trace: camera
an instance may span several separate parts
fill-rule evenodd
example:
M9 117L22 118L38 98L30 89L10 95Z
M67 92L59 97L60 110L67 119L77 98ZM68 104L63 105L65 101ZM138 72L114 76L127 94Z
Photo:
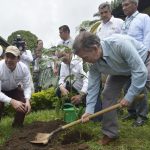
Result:
M12 44L17 47L20 51L25 51L25 44L26 44L24 40L22 39L21 35L18 34L16 38L17 39L14 39Z

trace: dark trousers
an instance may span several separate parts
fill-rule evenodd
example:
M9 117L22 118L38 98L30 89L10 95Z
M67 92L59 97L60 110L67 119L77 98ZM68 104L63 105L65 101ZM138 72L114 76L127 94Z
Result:
M3 93L9 97L18 101L20 101L24 103L25 103L25 99L23 90L19 87L15 89L10 91L2 91ZM24 121L25 115L25 113L17 111L16 111L12 125L12 126L16 127L14 126L22 126ZM4 103L2 102L0 102L0 118L2 117L2 113L4 108Z
M143 92L144 96L144 98L143 99L138 101L138 103L134 103L129 106L128 109L128 113L132 115L139 116L147 118L148 112L148 100L147 93L148 95L146 88L145 88ZM131 78L126 84L124 88L125 95L127 93L128 87L129 89L131 82Z

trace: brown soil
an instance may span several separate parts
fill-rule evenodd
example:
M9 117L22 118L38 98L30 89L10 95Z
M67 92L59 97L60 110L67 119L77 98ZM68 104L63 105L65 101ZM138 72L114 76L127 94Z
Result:
M92 139L91 135L87 133L81 133L77 130L70 130L62 131L58 133L51 139L47 145L43 145L31 144L30 141L35 139L35 137L38 132L45 133L49 133L55 129L56 129L64 124L63 122L59 120L54 120L56 121L44 122L35 122L29 125L27 125L21 129L16 129L15 131L9 140L7 141L2 149L5 150L88 150L89 148L89 146L87 144L83 143Z

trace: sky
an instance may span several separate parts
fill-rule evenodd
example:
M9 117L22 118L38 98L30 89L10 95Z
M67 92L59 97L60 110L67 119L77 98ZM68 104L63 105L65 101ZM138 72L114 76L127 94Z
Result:
M65 25L65 24L69 26L71 31L71 37L74 38L78 33L75 28L83 22L81 21L98 19L97 17L93 17L93 14L97 12L98 11L98 7L102 2L111 1L109 0L0 0L1 7L0 10L1 17L0 20L0 36L7 40L8 36L13 32L20 30L24 30L29 31L36 35L38 38L43 40L45 49L46 48L50 48L52 46L57 44L60 39L59 35L59 31L58 29L61 25Z

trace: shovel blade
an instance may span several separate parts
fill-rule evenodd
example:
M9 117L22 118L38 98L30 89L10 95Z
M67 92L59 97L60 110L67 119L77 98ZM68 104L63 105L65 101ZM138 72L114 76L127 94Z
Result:
M51 134L47 133L37 133L36 137L35 135L35 140L31 141L30 142L30 143L37 144L47 144L51 136Z

